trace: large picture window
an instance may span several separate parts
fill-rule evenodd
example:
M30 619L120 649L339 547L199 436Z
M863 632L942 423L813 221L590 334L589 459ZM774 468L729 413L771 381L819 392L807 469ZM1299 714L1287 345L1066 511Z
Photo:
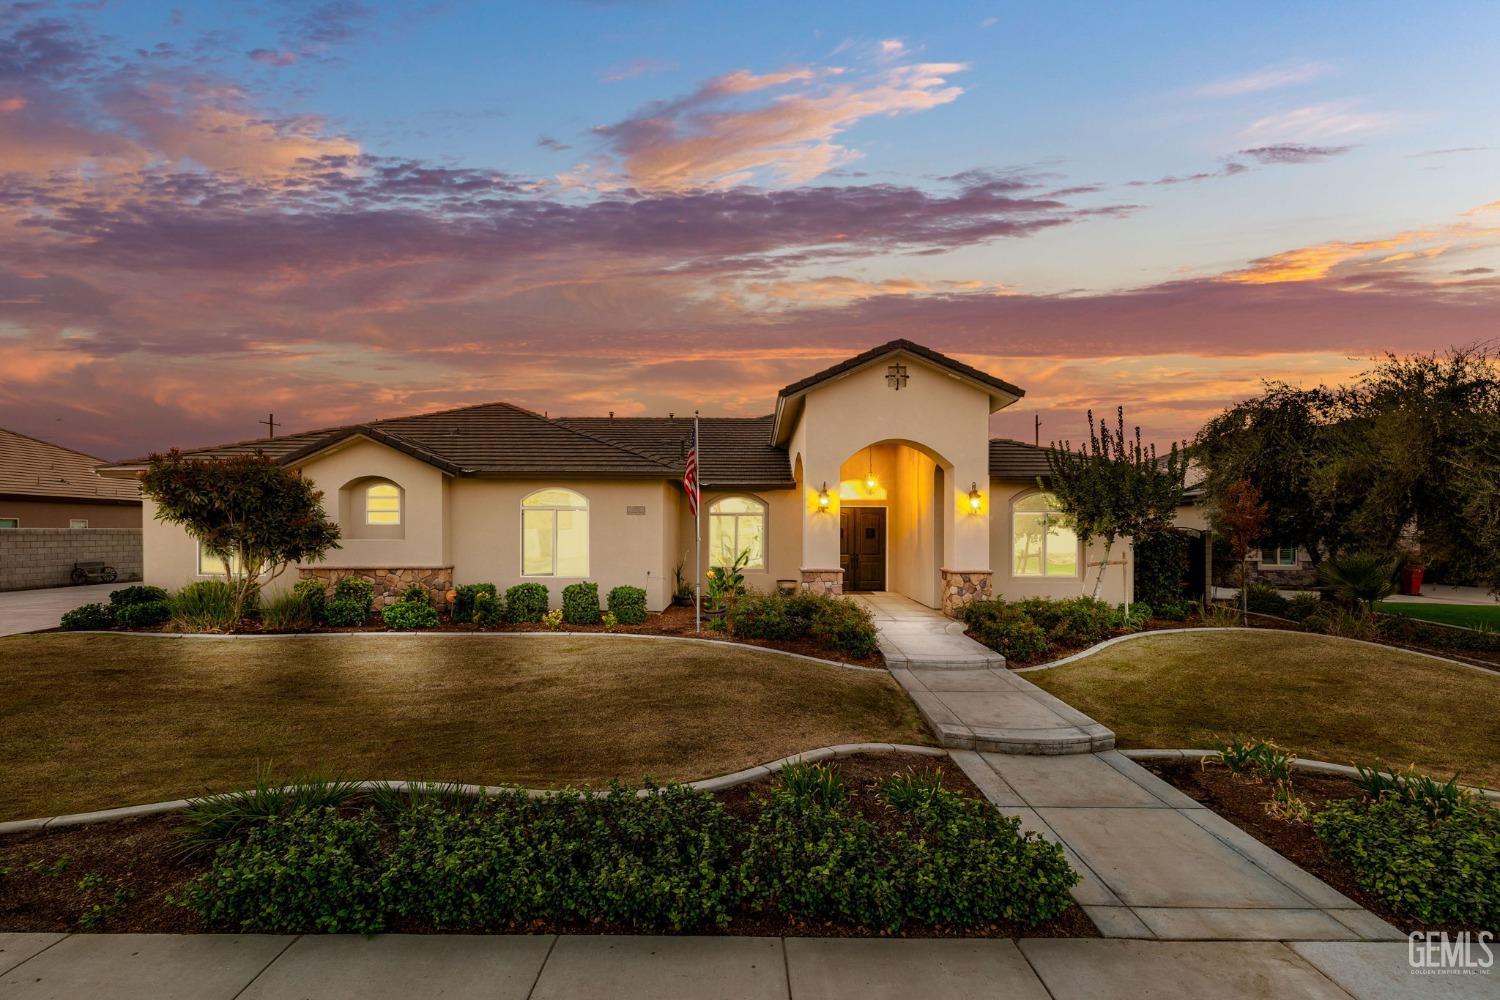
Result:
M748 550L749 554L745 569L765 569L766 505L752 497L727 497L716 500L710 505L708 531L710 560L713 565L731 565L740 553Z
M550 487L536 492L522 500L522 574L526 576L587 577L589 572L589 528L587 499L574 491Z
M1079 575L1079 543L1077 535L1060 511L1055 495L1048 493L1032 493L1016 501L1013 506L1013 575L1019 577L1075 577Z

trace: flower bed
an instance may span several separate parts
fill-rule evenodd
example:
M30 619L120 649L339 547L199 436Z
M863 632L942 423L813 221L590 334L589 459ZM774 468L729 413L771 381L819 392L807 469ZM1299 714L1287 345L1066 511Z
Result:
M1019 831L1017 822L995 811L960 774L896 755L861 755L822 766L800 764L762 781L713 795L678 786L642 798L619 786L606 797L499 795L477 802L434 788L357 795L335 783L311 783L291 797L264 786L259 795L215 798L184 815L0 838L0 930L415 932L432 931L612 932L641 931L827 935L1078 936L1096 933L1066 891L1077 879L1058 846Z
M792 608L796 614L783 615L781 628L765 627L763 616L736 628L734 616L713 620L705 614L698 632L693 608L673 605L656 614L646 612L644 591L631 587L615 587L607 596L607 610L588 615L589 601L597 608L599 598L594 590L573 591L572 615L563 608L548 610L547 590L539 584L522 584L500 594L490 583L457 586L450 611L441 614L416 587L401 600L376 613L368 582L353 578L340 581L330 596L319 581L303 581L274 599L252 605L250 614L233 623L227 586L217 581L200 581L172 595L158 588L133 587L112 593L110 604L86 605L64 615L63 629L271 634L386 632L390 631L615 633L717 639L875 668L885 665L875 643L875 627L867 611L851 600L804 593L787 598L750 592L740 598L745 609Z
M1460 805L1458 818L1428 816L1421 805L1390 794L1375 797L1352 778L1297 772L1289 787L1306 814L1295 806L1289 819L1285 802L1278 800L1276 779L1263 775L1236 775L1223 766L1188 761L1144 762L1151 771L1405 932L1420 930L1492 930L1500 916L1500 812L1476 800Z

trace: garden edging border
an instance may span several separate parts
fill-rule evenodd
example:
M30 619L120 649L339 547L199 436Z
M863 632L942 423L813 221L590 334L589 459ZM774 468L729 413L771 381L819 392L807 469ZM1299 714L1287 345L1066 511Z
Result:
M862 753L881 753L896 752L931 757L948 757L950 752L941 747L873 742L824 746L795 754L736 772L684 783L695 790L712 792L728 789L769 776L795 762L811 763ZM179 799L57 816L0 822L0 835L88 825L182 811L194 800ZM385 785L401 792L412 786L427 787L437 784L456 793L475 797L517 790L515 786L489 786L421 781L368 779L356 782L357 789L365 790ZM519 789L534 798L556 795L569 789L531 789ZM605 791L596 790L590 793L597 796L607 795ZM650 792L642 788L636 794L642 797Z
M70 631L18 633L22 635L93 635L142 637L152 639L223 640L253 640L360 637L371 636L441 638L559 638L582 637L618 639L678 641L757 651L843 669L870 672L888 672L886 667L867 666L774 648L729 640L687 636L643 633L578 632L564 630L548 631L488 632L481 631L467 632L429 630L417 631L386 630L362 632L209 633L147 632L109 630L78 630Z
M1500 670L1489 668L1439 655L1376 642L1289 629L1271 628L1253 628L1241 626L1203 626L1139 631L1114 637L1062 658L1043 664L1014 668L1015 674L1048 670L1069 664L1118 643L1154 636L1191 633L1216 632L1267 632L1324 638L1394 651L1461 667L1476 672L1492 676L1500 674Z
M1217 750L1193 749L1127 749L1119 751L1122 755L1134 760L1193 760L1216 754ZM1294 768L1311 772L1329 774L1346 777L1358 777L1358 770L1351 766L1299 757L1291 763ZM1500 802L1500 790L1493 790L1475 786L1460 785L1459 787L1488 800ZM1389 775L1395 774L1388 771L1383 773Z

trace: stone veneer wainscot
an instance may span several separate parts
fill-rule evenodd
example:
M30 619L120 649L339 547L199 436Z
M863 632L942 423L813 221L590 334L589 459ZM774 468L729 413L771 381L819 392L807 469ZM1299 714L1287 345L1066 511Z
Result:
M447 609L447 593L453 586L453 567L405 567L399 568L298 566L300 579L320 579L330 591L339 580L349 577L360 577L370 582L374 589L374 607L379 609L398 602L409 587L415 584L423 587L439 610Z
M801 584L802 588L818 594L830 596L843 595L843 569L809 569L803 568L801 572Z
M964 607L974 600L989 600L993 596L992 578L992 571L958 570L943 568L941 572L941 611L951 617L957 617Z

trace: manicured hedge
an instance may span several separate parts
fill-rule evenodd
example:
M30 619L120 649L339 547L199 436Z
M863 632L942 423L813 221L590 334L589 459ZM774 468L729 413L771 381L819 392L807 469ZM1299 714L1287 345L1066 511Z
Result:
M100 603L89 603L66 612L61 616L60 627L64 630L74 631L87 630L101 630L113 628L116 623L114 613L108 605Z
M473 602L473 608L469 620L473 623L482 627L495 627L503 622L505 609L500 597L494 593L481 592L475 595Z
M792 641L807 639L826 646L832 651L856 658L870 657L876 650L876 630L870 614L864 607L849 599L816 594L804 590L788 595L748 591L737 598L726 613L726 628L735 637L776 641Z
M170 600L170 593L161 587L146 585L131 585L111 592L109 596L109 604L116 609L127 605L165 601Z
M498 590L493 583L458 584L454 589L455 595L451 611L452 620L456 623L465 624L475 622L475 600L482 594L492 598L498 598Z
M172 617L172 605L167 601L150 601L140 603L128 604L115 609L114 614L115 621L118 625L128 628L147 628L164 624Z
M363 625L370 617L373 607L373 584L364 578L351 576L339 580L334 587L333 600L327 603L325 614L328 625L343 627Z
M1028 834L988 804L936 788L917 796L887 797L892 814L878 825L851 807L838 779L819 772L799 783L790 770L779 785L751 799L750 814L738 819L710 794L676 786L642 795L617 784L602 798L570 792L538 799L511 791L480 800L444 800L443 795L380 795L361 813L308 806L243 827L219 847L209 870L187 886L182 902L213 926L258 932L372 933L415 921L435 929L480 931L524 926L532 921L599 922L642 930L686 931L727 926L732 915L766 913L892 932L906 926L975 927L1001 922L1027 927L1054 917L1070 904L1068 889L1077 880L1060 847Z
M404 599L383 609L382 618L388 628L401 631L419 630L437 627L440 623L438 613L431 603L425 600L414 600Z
M1053 645L1072 647L1093 645L1120 632L1138 631L1152 615L1152 608L1144 603L1133 604L1127 612L1123 605L1113 606L1087 596L1064 599L1029 598L1013 603L1000 598L973 601L962 610L961 616L977 640L1018 663L1045 658ZM1186 615L1187 611L1174 604L1172 610Z
M1313 827L1333 855L1349 867L1362 886L1399 911L1424 924L1490 929L1500 927L1500 812L1475 800L1461 804L1447 817L1433 819L1422 804L1385 796L1372 802L1352 800L1331 803L1313 817Z
M597 582L580 582L565 586L562 593L563 620L569 624L582 625L598 624L600 617L600 605Z
M533 582L520 584L508 588L505 594L505 604L507 619L514 623L539 623L548 611L549 597L547 588L542 584Z
M617 586L610 591L607 598L608 610L613 613L620 624L633 625L643 624L647 617L646 591L642 588L630 586Z

